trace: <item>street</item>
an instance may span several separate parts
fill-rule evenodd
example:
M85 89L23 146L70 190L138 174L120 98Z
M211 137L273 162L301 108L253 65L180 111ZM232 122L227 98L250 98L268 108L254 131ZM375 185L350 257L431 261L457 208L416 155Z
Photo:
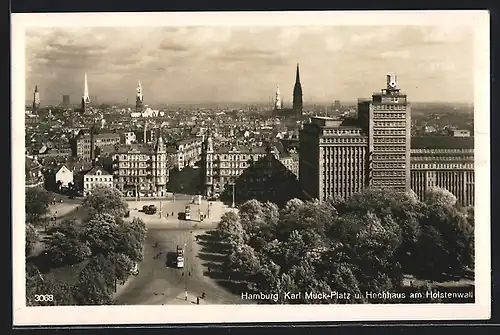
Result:
M118 304L127 305L196 304L196 298L206 293L205 299L200 299L200 304L239 304L247 303L238 296L228 292L215 283L212 279L203 275L205 269L198 255L199 245L195 240L195 236L203 233L208 229L214 229L223 212L229 210L220 203L213 203L211 217L203 222L197 222L198 217L197 208L205 208L205 214L209 204L203 201L201 205L192 205L192 221L179 220L176 213L183 211L189 200L161 201L162 214L148 215L138 211L145 205L155 204L160 209L160 200L138 202L132 201L128 204L131 208L130 219L137 217L143 219L148 229L144 250L144 259L139 265L139 274L130 278L116 293L115 298ZM167 255L176 251L177 245L184 248L185 265L183 269L178 269L167 265ZM186 290L188 294L187 302L185 298ZM165 217L166 213L169 213L169 217Z

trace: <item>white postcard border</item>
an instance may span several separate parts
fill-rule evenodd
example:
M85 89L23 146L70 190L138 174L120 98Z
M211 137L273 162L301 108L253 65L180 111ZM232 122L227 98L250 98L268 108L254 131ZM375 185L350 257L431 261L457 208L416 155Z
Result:
M490 193L490 111L489 13L485 11L397 11L365 12L230 12L184 13L87 13L65 14L12 14L12 172L13 221L12 225L13 265L13 320L15 326L30 325L154 324L187 323L346 321L444 320L469 320L490 318L491 308ZM56 27L197 26L299 26L344 25L348 26L365 25L465 25L473 26L474 32L474 72L475 125L476 231L476 254L475 303L471 304L361 305L230 305L160 306L94 306L56 307L25 307L24 198L24 158L25 50L25 30L34 27Z

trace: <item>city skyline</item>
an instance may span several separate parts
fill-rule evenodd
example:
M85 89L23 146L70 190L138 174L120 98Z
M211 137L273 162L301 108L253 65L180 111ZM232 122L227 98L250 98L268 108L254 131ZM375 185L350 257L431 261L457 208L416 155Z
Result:
M297 26L293 27L169 27L147 28L75 28L71 29L51 28L30 29L26 35L26 96L28 101L36 84L40 92L42 103L60 101L63 94L71 95L73 103L82 98L84 72L88 73L89 96L98 96L101 102L134 102L138 80L142 82L145 104L268 102L274 96L276 87L280 86L283 108L291 108L296 63L299 63L305 104L313 102L355 101L359 98L367 98L383 87L386 73L395 73L398 77L399 87L415 102L446 102L469 103L473 101L473 77L472 30L465 26L366 26Z

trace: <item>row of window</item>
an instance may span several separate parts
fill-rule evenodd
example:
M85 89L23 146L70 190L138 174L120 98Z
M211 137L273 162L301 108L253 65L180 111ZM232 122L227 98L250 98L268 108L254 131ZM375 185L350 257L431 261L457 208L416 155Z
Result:
M367 139L365 138L361 138L357 137L359 138L324 138L320 139L320 142L323 143L358 143L363 144L367 143Z
M375 143L405 143L407 139L399 137L397 138L383 137L381 138L374 138L373 141Z
M373 107L374 110L406 110L406 105L399 105L401 104L393 105L384 104L380 105L374 104Z
M376 146L374 151L379 152L404 152L406 149L406 147L404 146Z
M449 164L451 163L443 164L436 163L434 164L413 164L411 165L412 169L472 169L474 168L474 164L465 163L461 163Z
M406 171L374 171L372 174L373 177L402 177L406 175L405 172Z
M390 169L388 168L395 169L403 169L405 168L405 164L403 163L395 163L390 162L386 163L373 163L372 165L373 169Z
M361 130L359 129L324 129L323 132L323 134L332 135L359 135Z
M441 153L474 153L474 149L453 149L449 148L451 149L411 149L411 152L414 153L428 153L432 154Z
M406 114L404 113L382 113L376 112L373 114L373 118L376 119L394 119L398 118L402 119L406 118Z
M434 161L438 160L443 161L457 161L468 160L468 157L458 156L415 156L417 157L412 157L412 161L427 161L431 160Z
M406 182L403 178L403 180L373 180L371 184L374 186L398 186L405 185Z
M383 161L384 160L402 160L406 159L406 156L404 155L399 155L381 154L374 154L373 156L373 160Z
M230 155L215 155L214 160L219 160L228 161L226 160L233 161L246 161L250 159L257 160L262 157L264 156L264 154L256 155L232 154L228 154Z
M406 130L380 130L376 129L378 130L374 130L374 135L404 135L406 134Z
M394 122L378 121L374 121L374 127L405 127L406 123L404 122Z
M97 177L89 176L85 176L84 179L85 182L108 182L113 181L113 177L111 176Z

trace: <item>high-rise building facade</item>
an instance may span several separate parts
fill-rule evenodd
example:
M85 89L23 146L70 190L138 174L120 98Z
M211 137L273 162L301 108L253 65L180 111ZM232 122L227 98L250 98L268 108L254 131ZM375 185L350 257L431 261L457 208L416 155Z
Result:
M401 92L397 85L397 79L395 75L387 75L387 87L379 93L373 94L371 100L358 102L358 121L368 135L368 186L378 188L389 188L399 192L406 192L410 190L410 159L411 125L411 108L406 95Z
M39 111L38 110L40 106L40 95L38 90L38 86L35 86L33 97L33 102L32 106L33 108L33 112Z
M138 85L136 91L137 91L136 96L136 112L141 113L143 112L143 93L141 83L139 80Z
M299 64L297 64L296 74L296 78L293 93L293 111L296 117L298 118L302 117L303 109L303 96L299 70Z
M158 136L155 145L139 144L123 145L119 147L113 158L113 165L114 185L118 189L126 196L165 197L167 191L166 186L169 177L169 173L167 165L167 155L162 136Z
M360 126L344 126L342 120L325 117L312 117L310 122L305 124L300 132L299 141L300 150L299 157L299 180L306 197L323 201L332 198L345 198L362 190L367 184L368 137Z
M70 95L63 95L62 98L62 104L64 107L68 107L70 104Z
M427 191L433 187L437 187L446 189L457 197L457 202L464 206L474 206L474 180L475 176L474 169L474 137L463 136L463 132L459 132L456 136L430 136L412 137L411 142L411 188L422 201Z
M90 99L88 85L87 77L87 73L85 71L84 80L84 91L82 96L81 105L82 113L85 113L89 111Z

